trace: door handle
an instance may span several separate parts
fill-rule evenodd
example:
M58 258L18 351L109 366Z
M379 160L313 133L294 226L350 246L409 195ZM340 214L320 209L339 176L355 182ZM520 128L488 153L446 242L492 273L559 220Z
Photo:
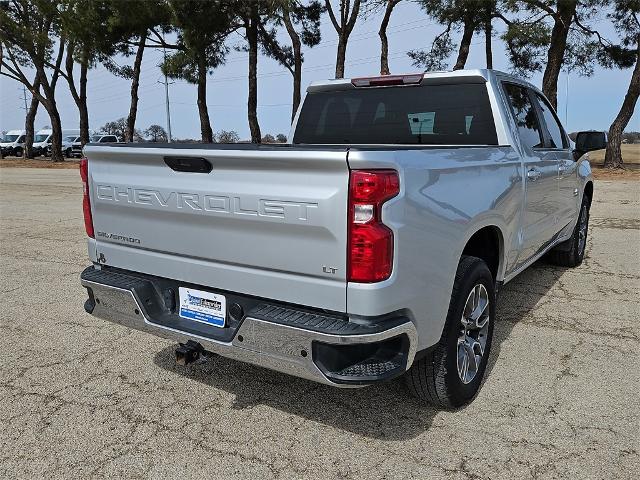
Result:
M540 171L534 168L533 168L527 171L527 178L533 181L535 181L539 179L542 174Z

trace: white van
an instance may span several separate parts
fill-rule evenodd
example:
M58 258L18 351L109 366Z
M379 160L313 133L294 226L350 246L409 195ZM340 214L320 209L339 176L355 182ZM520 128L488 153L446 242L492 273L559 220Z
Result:
M52 131L52 129L42 129L35 134L33 146L33 152L35 156L40 155L50 155ZM62 129L62 138L63 140L67 137L80 135L80 129Z
M0 139L0 149L2 153L2 157L7 156L12 156L21 157L23 154L26 130L11 130L6 133L2 139Z

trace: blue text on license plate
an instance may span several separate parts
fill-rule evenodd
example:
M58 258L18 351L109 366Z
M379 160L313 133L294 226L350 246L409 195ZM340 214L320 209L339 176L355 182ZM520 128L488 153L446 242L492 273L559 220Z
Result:
M226 318L226 299L224 295L183 287L179 287L179 317L207 324L218 327L224 327Z

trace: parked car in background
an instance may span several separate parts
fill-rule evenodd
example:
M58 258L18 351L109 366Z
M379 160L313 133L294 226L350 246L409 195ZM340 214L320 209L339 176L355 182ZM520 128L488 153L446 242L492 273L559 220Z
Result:
M12 156L21 157L23 154L25 138L25 130L11 130L6 133L0 142L0 149L2 153L2 157L8 156Z
M72 143L71 148L71 153L70 157L73 158L81 158L82 154L82 145L79 137Z
M80 143L80 136L76 135L70 135L72 136L67 136L63 138L62 145L62 150L65 157L70 158L72 157L72 147L75 142ZM50 150L49 153L50 155Z
M539 89L517 77L488 69L335 80L311 84L292 128L292 144L244 145L131 144L87 145L79 168L84 185L83 207L91 264L80 277L87 290L86 311L107 320L181 342L175 360L189 364L205 350L338 387L372 384L405 374L408 387L419 398L442 407L458 407L474 399L486 370L496 319L496 290L546 254L558 265L577 268L584 258L593 185L587 151L606 148L603 132L580 132L573 147L551 104ZM545 347L532 338L531 351Z
M117 136L109 134L95 134L90 137L90 143L116 143L120 141ZM82 147L81 143L78 138L72 145L71 157L76 158L82 158Z
M33 150L34 156L38 156L42 155L46 156L50 156L51 152L52 129L42 129L35 134L33 146ZM65 138L72 136L78 136L80 133L79 129L63 129L62 134L63 142Z

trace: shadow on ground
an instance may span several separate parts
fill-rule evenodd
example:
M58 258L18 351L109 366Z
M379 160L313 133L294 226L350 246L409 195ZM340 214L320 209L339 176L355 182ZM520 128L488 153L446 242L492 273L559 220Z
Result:
M438 410L420 402L409 395L402 378L378 385L359 389L338 389L228 359L215 355L204 361L185 367L175 364L174 346L163 349L155 355L154 363L161 368L218 389L231 393L236 397L232 408L243 409L262 404L309 420L368 437L386 440L403 440L413 438L429 429ZM517 322L537 305L540 300L558 280L563 270L542 262L538 262L501 290L498 305L498 321L495 327L492 351L487 370L488 382L492 370L500 355L501 345L509 336Z

